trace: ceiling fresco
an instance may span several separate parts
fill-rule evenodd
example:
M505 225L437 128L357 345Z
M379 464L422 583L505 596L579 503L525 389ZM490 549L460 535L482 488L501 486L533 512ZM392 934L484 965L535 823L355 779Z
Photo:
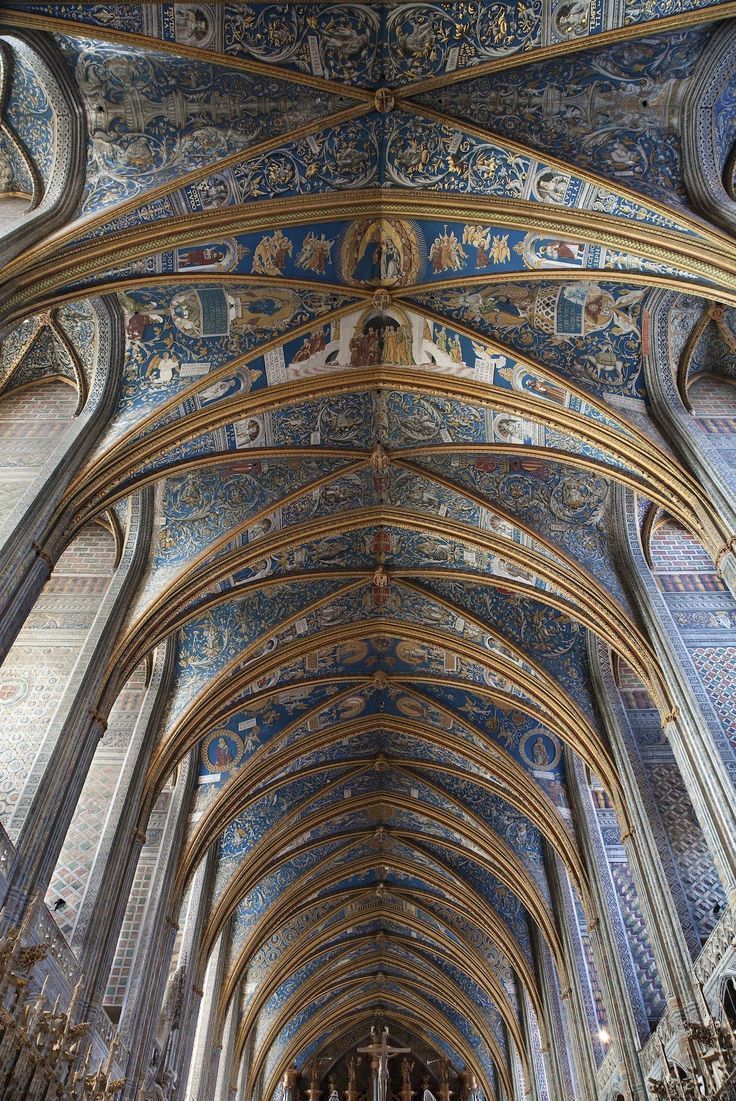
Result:
M662 714L672 707L656 657L640 630L611 540L622 486L665 508L712 549L721 535L715 510L653 426L643 368L653 296L665 288L679 293L678 351L703 313L682 374L693 379L715 353L724 375L734 375L736 279L723 232L696 215L683 167L682 104L716 23L735 6L672 0L442 3L5 4L1 55L0 184L4 191L48 189L55 164L56 101L28 67L25 35L45 28L86 117L85 173L74 214L47 239L10 260L0 391L55 376L77 387L81 408L94 385L100 295L110 304L124 349L111 420L63 502L71 530L150 486L155 515L150 556L115 656L124 673L172 637L172 681L146 787L149 802L188 753L196 758L196 791L176 887L182 892L208 850L216 852L215 886L204 930L204 953L231 929L219 1013L237 996L237 1057L252 1044L249 1087L271 1101L287 1066L329 1052L342 1058L350 1035L376 1018L477 1075L485 1101L510 1097L513 1073L531 1083L522 1023L544 1032L545 967L562 990L569 984L556 911L560 877L585 929L595 910L572 809L578 759L596 776L625 829L621 787L596 696L590 644L599 639L634 670ZM717 112L722 167L735 145L732 87ZM657 1001L646 928L638 917L639 981Z
M680 134L680 113L688 81L713 30L707 26L670 35L648 37L595 51L587 51L550 63L531 65L503 74L486 76L420 96L420 103L525 143L539 151L555 155L650 197L679 205L689 203L683 179ZM564 192L560 179L547 181L547 187Z
M624 5L556 3L549 18L538 1L522 5L466 5L452 1L441 3L401 3L392 8L383 4L256 3L243 5L215 4L117 4L13 3L21 11L79 23L102 32L114 31L206 51L234 59L276 65L294 72L369 88L383 81L393 86L451 73L491 62L501 62L557 43L578 45L590 37L622 27L633 27L667 17L717 6L706 0L628 0Z

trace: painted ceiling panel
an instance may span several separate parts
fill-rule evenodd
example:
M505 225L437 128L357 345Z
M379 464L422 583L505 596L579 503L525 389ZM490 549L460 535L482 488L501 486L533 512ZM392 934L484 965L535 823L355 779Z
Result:
M173 672L149 780L151 796L189 753L198 761L180 882L211 852L216 870L204 941L229 937L222 1017L236 996L240 1049L255 1044L247 1091L272 1101L286 1066L315 1057L333 1065L379 1016L433 1059L441 1053L481 1078L477 1101L505 1091L515 1062L527 1057L518 1021L540 1010L542 969L559 965L555 858L588 903L572 769L581 762L610 783L612 820L617 776L601 722L588 646L596 638L631 665L654 696L658 663L639 633L612 550L613 506L621 484L698 521L708 505L652 425L643 372L651 307L665 290L682 295L670 321L675 383L698 377L716 360L723 375L733 374L733 259L722 233L695 215L683 181L681 105L713 27L692 22L713 6L689 0L417 3L8 4L10 28L42 17L85 107L88 129L86 178L76 220L15 260L0 384L17 386L60 375L84 393L105 383L94 371L111 332L122 353L112 421L64 502L77 525L114 506L124 522L138 487L150 486L156 512L152 552L119 648L132 669L168 637L174 638ZM33 183L7 128L15 129L48 177L55 122L42 82L33 91L21 48L0 130L0 183L8 160L16 183ZM733 85L725 85L717 113L722 164L733 146ZM652 1008L659 1004L648 942L632 933L631 946ZM641 925L638 902L624 871L616 884L633 931ZM93 288L111 296L108 332Z
M496 340L555 370L578 386L599 397L637 399L643 394L640 357L640 321L646 289L601 281L567 283L469 285L461 289L423 292L415 297L419 304L454 321L468 325L491 340Z
M198 60L176 58L164 53L140 51L134 55L122 47L58 34L57 42L74 73L86 103L90 140L87 184L80 213L87 214L135 198L188 172L210 166L261 141L347 107L349 100L318 91L305 98L292 85L274 77L253 75ZM127 90L135 87L134 98Z
M706 26L671 34L633 40L539 64L528 64L505 73L485 76L425 94L421 103L516 140L598 174L603 179L626 186L643 195L684 206L689 204L682 176L680 133L680 109L687 82L713 30Z
M589 37L675 15L717 6L711 0L670 0L652 3L630 0L619 6L607 0L596 7L557 2L548 13L538 0L523 4L481 2L470 6L451 0L436 3L302 4L271 3L182 5L170 3L80 4L16 2L12 6L23 12L47 15L100 30L122 32L238 59L274 65L294 72L370 88L383 81L395 85L453 73L490 62L498 63L555 44L578 43Z

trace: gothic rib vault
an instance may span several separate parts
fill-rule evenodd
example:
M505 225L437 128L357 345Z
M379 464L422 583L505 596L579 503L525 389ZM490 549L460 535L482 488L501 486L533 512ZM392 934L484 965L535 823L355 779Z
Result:
M5 917L17 921L41 884L51 904L63 887L54 872L96 746L92 733L144 661L158 693L134 763L114 842L145 831L163 789L190 799L174 841L160 918L181 925L206 873L212 889L181 981L205 993L192 1074L163 1079L148 1025L121 1010L129 1090L206 1101L219 1082L207 1045L220 1041L226 1086L271 1101L289 1071L324 1055L324 1074L376 1021L473 1076L487 1100L647 1097L637 1052L665 1010L693 1011L689 968L734 886L736 859L720 839L735 825L728 759L699 774L686 745L706 735L635 581L632 546L664 520L688 530L733 585L734 512L729 457L705 460L673 412L717 338L733 355L736 255L733 242L734 4L492 4L4 4L0 59L0 168L4 189L2 395L60 377L76 388L79 434L26 511L6 506L0 641L7 654L51 564L96 517L117 533L121 582L72 706L33 770L15 780L20 800L3 804L11 844ZM623 670L659 714L698 815L717 906L691 912L675 937L673 914L658 912L647 854L642 799L616 727L613 680ZM71 892L56 920L82 965L87 1012L102 1006L117 935L86 935L106 905L122 921L115 876L133 875L114 848L84 891ZM614 884L586 830L596 798L625 874ZM628 980L631 1005L616 1004Z

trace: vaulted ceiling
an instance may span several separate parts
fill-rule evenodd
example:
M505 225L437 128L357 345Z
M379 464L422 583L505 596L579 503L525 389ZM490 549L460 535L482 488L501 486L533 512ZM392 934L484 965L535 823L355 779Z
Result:
M145 485L155 487L157 523L148 576L119 643L114 674L121 679L174 632L177 664L162 736L150 770L149 802L187 752L197 746L201 777L180 877L181 890L210 846L218 846L218 876L204 943L210 948L228 919L233 929L221 1010L246 975L238 1048L256 1031L251 1079L264 1072L267 1098L281 1074L375 1011L477 1072L489 1098L510 1085L511 1050L525 1060L520 1005L525 998L541 1019L540 961L551 957L567 986L550 869L565 867L584 915L593 917L589 880L570 814L567 773L577 756L607 788L624 826L627 812L590 681L589 645L599 639L629 664L659 705L669 707L661 672L626 597L612 552L615 504L625 487L663 506L714 548L723 534L711 504L650 423L642 369L642 330L650 294L663 287L729 305L736 300L733 243L698 214L686 188L681 117L693 76L721 18L736 5L668 4L585 5L491 4L110 5L19 3L5 5L3 152L18 192L49 187L60 122L41 82L30 118L19 109L31 76L23 34L49 31L86 108L86 172L74 218L9 263L6 319L17 326L6 346L3 379L18 385L49 364L41 349L54 343L57 372L88 388L95 300L113 295L128 336L114 419L64 505L76 528Z

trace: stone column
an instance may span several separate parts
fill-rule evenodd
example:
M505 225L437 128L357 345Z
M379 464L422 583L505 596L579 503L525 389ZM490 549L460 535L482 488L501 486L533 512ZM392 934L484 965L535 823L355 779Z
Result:
M234 993L227 1011L222 1038L222 1050L221 1050L214 1096L214 1101L230 1101L232 1095L231 1084L234 1069L232 1065L235 1041L239 1022L240 992L239 984Z
M527 1087L524 1079L521 1061L517 1052L514 1050L511 1054L511 1071L514 1094L513 1101L526 1101L527 1098L533 1098L531 1086Z
M438 1095L439 1101L450 1101L452 1094L449 1085L449 1075L450 1065L447 1059L441 1058L439 1064L438 1072L439 1080Z
M237 1101L251 1101L247 1091L254 1039L254 1032L253 1029L245 1043L241 1060L238 1083ZM300 1101L299 1087L298 1085L299 1071L294 1080L292 1101Z
M192 1054L192 1041L200 1008L202 990L193 984L194 974L193 970L199 955L202 932L206 922L217 861L217 846L210 847L205 857L195 871L190 888L178 961L178 965L185 967L185 977L179 1027L173 1034L167 1057L167 1064L179 1086L178 1092L172 1100L183 1096Z
M219 991L223 981L230 938L228 926L220 932L208 961L205 977L203 993L193 1046L191 1064L186 1093L186 1101L209 1101L209 1092L212 1064L212 1053Z
M310 1075L310 1085L307 1091L308 1101L320 1101L321 1090L319 1086L318 1071ZM374 1101L378 1101L379 1094L378 1085L378 1061L376 1057L372 1057L372 1096Z
M559 987L557 969L548 946L542 939L537 928L533 926L531 934L546 1023L546 1029L550 1044L549 1063L551 1074L548 1080L552 1101L567 1101L571 1098L589 1101L581 1086L577 1088L573 1081L573 1068L570 1061L570 1031L563 1017L563 994Z
M529 1069L529 1080L524 1087L522 1082L517 1084L517 1088L521 1089L520 1097L527 1097L535 1101L550 1101L546 1073L545 1058L549 1053L549 1048L542 1052L541 1037L526 991L523 987L517 984L517 995ZM521 1063L518 1070L521 1072Z
M36 894L44 896L75 811L98 742L106 728L106 716L119 688L105 680L105 673L147 560L154 503L149 489L131 497L129 528L124 553L107 592L50 728L40 749L16 811L18 817L24 816L3 899L5 924L17 923Z
M595 1097L595 1074L596 1068L593 1054L592 1037L594 1011L580 942L574 903L566 871L554 854L545 843L545 865L552 895L553 910L556 914L564 952L569 986L562 994L574 1040L570 1045L580 1091L584 1097Z
M649 1025L639 986L632 962L608 861L605 853L595 812L585 780L584 767L578 758L573 759L570 753L567 760L567 774L576 831L589 874L597 917L590 929L591 941L606 994L606 1004L612 1036L624 1074L634 1098L647 1101L647 1093L636 1053L649 1035Z
M85 407L72 423L53 454L24 494L0 530L0 662L6 656L65 546L65 529L56 527L52 536L51 523L65 492L107 425L115 405L125 352L125 337L121 311L114 296L90 298L98 319L99 358Z
M697 1000L693 988L691 974L692 957L700 951L700 944L692 939L697 933L692 929L690 949L684 927L691 925L687 903L681 890L667 840L656 817L656 809L649 805L649 788L628 720L615 685L608 655L602 644L590 639L589 658L594 690L613 754L626 803L631 833L622 837L665 990L679 1007L689 1013L696 1013ZM608 868L582 767L579 763L570 773L575 779L573 795L580 797L580 814L590 825L583 832L583 842L591 845L595 851L591 856L594 870ZM598 903L597 908L602 920L618 914L610 905ZM638 1030L642 1041L649 1035L646 1022L639 1021ZM609 899L608 879L604 876L604 896ZM620 941L621 930L614 930L614 941ZM668 877L664 860L671 871ZM655 822L660 844L655 835ZM627 958L625 953L618 960Z
M713 711L667 607L646 563L641 549L632 492L619 487L614 487L616 548L622 560L622 572L634 603L644 623L666 679L674 710L662 717L663 727L729 901L736 902L736 847L732 844L736 831L736 800L733 795L736 778L736 759Z
M299 1072L296 1064L292 1064L285 1072L283 1080L283 1101L298 1101L298 1082ZM357 1101L357 1096L353 1099L349 1099L349 1101ZM241 1063L241 1075L244 1066ZM243 1059L243 1064L245 1063L245 1059Z
M177 925L171 914L173 900L171 893L185 835L197 763L193 751L180 767L161 840L158 857L143 918L118 1030L131 1051L126 1071L127 1080L119 1101L133 1101L136 1089L145 1078L150 1061L166 987L166 983Z
M77 955L85 982L80 1004L80 1015L84 1018L93 1006L101 1004L145 835L137 826L149 760L157 737L170 683L175 647L171 637L156 653L153 670L142 707L132 736L88 880L71 939L71 946Z

